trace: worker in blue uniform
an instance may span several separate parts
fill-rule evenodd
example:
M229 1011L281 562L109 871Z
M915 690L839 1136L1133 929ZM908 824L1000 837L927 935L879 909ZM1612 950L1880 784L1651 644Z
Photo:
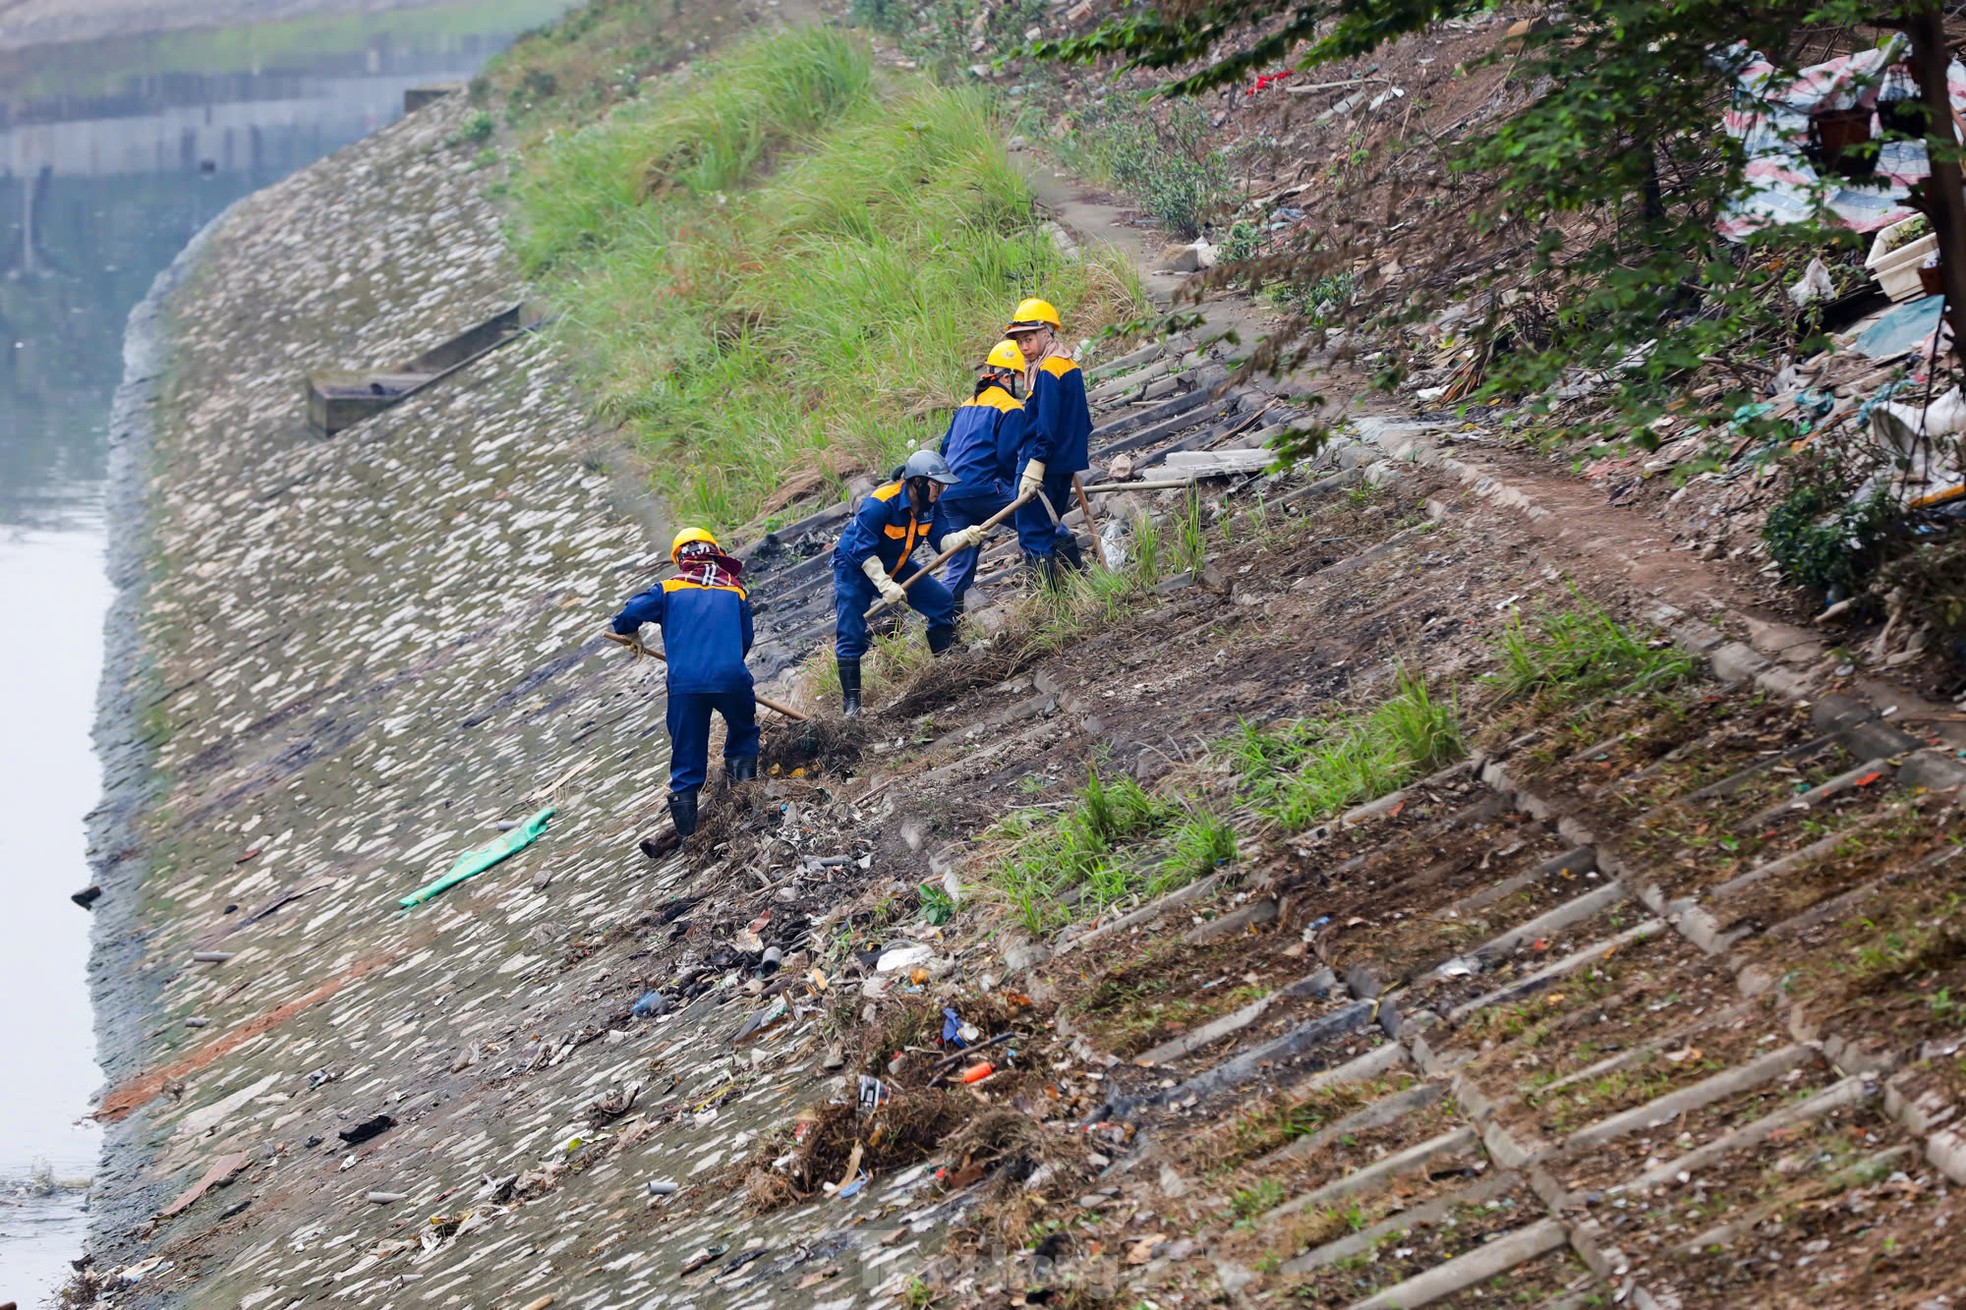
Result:
M1057 520L1071 509L1074 475L1089 467L1089 438L1092 427L1082 372L1057 339L1063 325L1054 305L1035 297L1021 302L1004 334L1018 346L1026 365L1024 410L1027 428L1015 493L1038 492L1014 517L1027 572L1038 583L1055 584L1062 567L1080 571L1084 566L1075 536Z
M725 778L729 784L756 778L759 744L753 678L745 662L754 638L752 609L740 580L743 564L723 553L711 533L701 528L686 528L673 539L671 556L679 574L632 598L610 623L613 638L641 654L640 625L655 622L663 631L667 700L666 724L671 740L669 811L678 835L687 839L696 828L699 793L706 780L711 713L721 714L725 724Z
M836 611L836 655L845 716L857 717L860 711L861 661L870 643L866 612L879 598L893 604L906 603L925 617L929 649L938 656L955 643L955 606L949 591L932 575L910 581L922 568L910 559L917 545L928 541L935 530L934 505L945 489L958 481L941 455L934 450L920 450L911 455L892 481L866 495L838 542L833 555ZM976 546L984 536L979 528L971 527L947 531L934 541L937 551Z
M1011 505L1018 460L1026 434L1025 415L1015 393L1025 365L1021 351L1009 340L1000 340L987 356L972 397L958 407L941 442L941 451L957 481L936 501L935 513L939 535L982 524ZM957 617L963 613L966 592L975 579L981 548L973 545L957 552L946 564L940 580L952 596Z

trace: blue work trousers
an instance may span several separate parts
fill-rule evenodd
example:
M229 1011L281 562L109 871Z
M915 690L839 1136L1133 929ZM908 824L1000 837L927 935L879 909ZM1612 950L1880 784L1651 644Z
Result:
M937 500L936 511L939 540L949 532L982 524L1002 511L1014 499L1008 489L1000 489L997 493ZM970 547L956 553L944 566L940 581L953 597L956 612L962 612L965 593L974 582L980 558L980 547Z
M760 749L754 692L747 690L711 693L668 692L666 722L672 743L670 790L675 793L703 787L707 774L709 737L712 711L722 715L726 726L725 760L756 756Z
M858 567L835 567L836 635L836 656L843 660L860 660L869 648L869 628L865 613L880 598L876 588ZM955 627L955 602L949 591L934 576L926 576L911 585L907 593L909 606L924 617L931 633L945 632L952 635ZM895 578L904 584L921 569L912 559Z
M1024 554L1034 556L1048 556L1058 550L1060 539L1069 540L1072 535L1068 528L1054 524L1043 503L1035 497L1018 509L1013 519L1018 533L1019 545ZM1043 494L1061 519L1074 507L1072 471L1048 471L1042 483ZM1020 460L1019 477L1021 482L1023 464Z

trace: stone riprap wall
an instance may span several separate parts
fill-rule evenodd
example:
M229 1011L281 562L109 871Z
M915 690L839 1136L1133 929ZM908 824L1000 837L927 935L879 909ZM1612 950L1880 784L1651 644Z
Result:
M814 1095L821 1045L809 1016L740 1051L730 1039L760 1001L719 990L659 1019L626 1021L632 999L675 975L630 938L691 871L649 863L634 844L660 816L665 773L659 665L632 665L593 634L663 552L610 493L607 441L590 431L548 338L529 335L332 440L305 428L302 371L404 360L510 304L520 292L470 148L446 147L470 107L447 101L244 202L215 230L189 278L168 297L169 373L153 412L145 511L148 574L136 604L144 676L125 689L156 768L109 882L96 985L103 1008L145 1006L140 1025L104 1022L112 1078L100 1110L111 1126L93 1250L106 1304L283 1307L328 1296L354 1305L520 1306L552 1293L560 1306L710 1304L747 1297L762 1278L784 1287L848 1247L863 1206L890 1206L924 1181L904 1175L815 1214L776 1216L769 1260L737 1261L752 1238L733 1193L650 1205L648 1181L705 1179ZM508 823L556 804L548 834L513 860L407 913L396 902ZM153 1218L212 1170L237 1175L170 1218ZM589 1104L640 1084L635 1112L611 1121ZM351 1148L337 1134L386 1114L396 1126ZM679 1282L690 1252L721 1244L731 1253ZM716 871L697 868L710 892L698 919L725 913Z

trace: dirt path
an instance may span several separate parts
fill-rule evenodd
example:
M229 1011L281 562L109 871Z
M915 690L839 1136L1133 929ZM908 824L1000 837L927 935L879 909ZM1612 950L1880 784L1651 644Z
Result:
M1822 663L1835 643L1816 631L1800 629L1765 604L1766 591L1747 584L1745 566L1732 561L1705 559L1674 539L1661 511L1608 505L1605 490L1519 448L1504 445L1501 433L1470 422L1429 435L1429 457L1451 459L1462 481L1493 501L1534 520L1534 556L1598 594L1617 594L1711 621L1764 657L1798 669ZM1189 277L1157 271L1164 241L1134 221L1137 213L1060 170L1047 158L1027 150L1016 156L1027 180L1057 221L1081 239L1112 244L1133 258L1155 303L1165 305L1181 295ZM1403 418L1397 399L1368 390L1354 372L1313 368L1263 382L1285 396L1323 395L1323 420ZM1852 689L1921 720L1935 738L1966 749L1966 725L1945 720L1955 707L1927 699L1901 684L1862 674L1847 679ZM1197 307L1207 325L1197 336L1233 332L1246 348L1269 330L1275 316L1245 295L1216 291Z

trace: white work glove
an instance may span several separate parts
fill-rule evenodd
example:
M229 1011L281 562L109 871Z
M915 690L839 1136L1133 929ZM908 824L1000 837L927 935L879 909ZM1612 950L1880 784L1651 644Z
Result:
M1040 491L1046 474L1046 466L1044 462L1034 459L1027 462L1018 484L1018 497L1030 496Z
M884 601L891 605L905 603L906 593L903 587L888 574L877 556L870 556L863 562L862 570L875 587Z
M939 544L939 552L944 553L977 547L985 540L986 534L982 526L971 526L944 534Z

